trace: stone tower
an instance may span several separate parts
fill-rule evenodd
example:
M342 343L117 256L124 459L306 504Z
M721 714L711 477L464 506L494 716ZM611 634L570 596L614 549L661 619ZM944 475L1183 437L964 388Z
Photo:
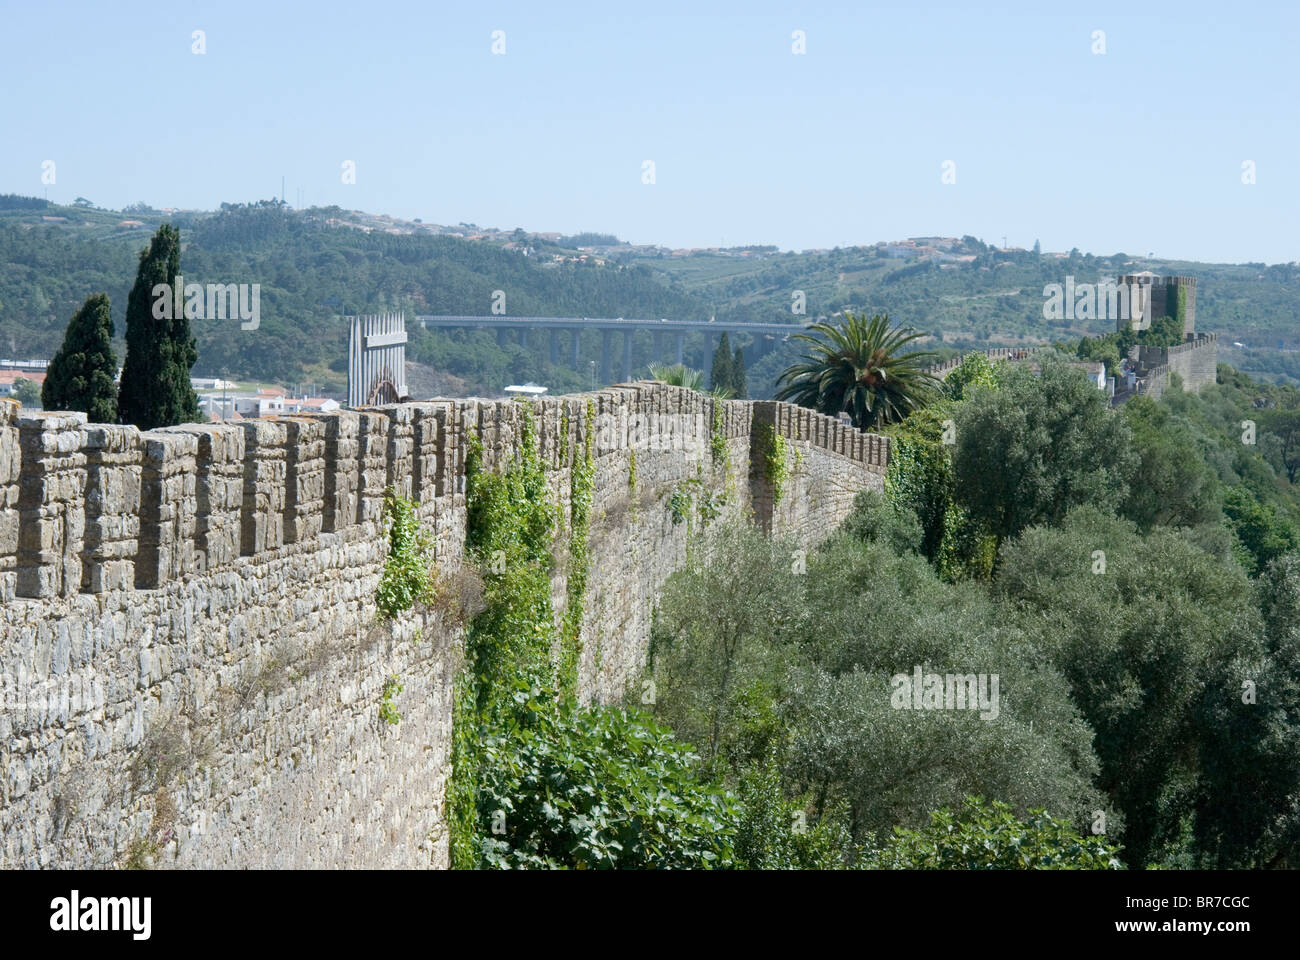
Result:
M1118 283L1138 292L1131 311L1132 318L1143 316L1146 304L1150 303L1150 312L1146 315L1151 320L1166 316L1181 320L1185 340L1195 338L1195 317L1196 281L1194 277L1180 276L1159 276L1149 272L1118 277ZM1132 319L1117 319L1117 330L1122 331L1131 323Z

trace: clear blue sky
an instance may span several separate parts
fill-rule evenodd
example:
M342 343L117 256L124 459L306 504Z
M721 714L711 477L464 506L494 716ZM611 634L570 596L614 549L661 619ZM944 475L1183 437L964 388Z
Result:
M829 247L926 234L973 235L1008 244L1223 261L1300 260L1300 67L1300 4L994 4L562 3L313 2L3 3L0 67L0 191L42 195L41 162L56 161L50 200L202 208L275 196L287 177L287 198L439 222L568 232L594 230L673 247L771 243L786 249ZM357 183L340 183L344 160L356 161ZM795 29L806 31L806 55L790 52ZM493 30L505 31L506 55L491 53ZM1093 30L1105 30L1106 54L1091 53ZM191 53L195 29L206 31L206 54ZM642 184L642 161L654 160L656 183ZM941 184L941 164L955 163L956 184ZM1256 184L1241 183L1245 159L1256 164Z

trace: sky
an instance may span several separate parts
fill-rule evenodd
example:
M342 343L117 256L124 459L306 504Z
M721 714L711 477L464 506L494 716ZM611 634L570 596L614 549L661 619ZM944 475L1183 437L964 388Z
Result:
M1224 262L1300 260L1299 3L1090 3L652 3L214 2L23 3L0 0L0 191L119 209L132 202L196 210L281 196L296 205L333 205L431 222L571 233L588 230L671 247L768 244L796 251L924 235L973 236L1012 246Z

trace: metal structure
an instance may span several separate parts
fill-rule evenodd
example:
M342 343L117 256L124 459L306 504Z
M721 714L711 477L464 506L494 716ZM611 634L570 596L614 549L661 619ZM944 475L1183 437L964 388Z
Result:
M407 338L403 313L350 317L349 357L348 364L348 406L355 407L396 402L406 394L405 373L405 346Z
M746 360L751 363L808 325L814 319L801 317L797 322L785 323L620 318L585 318L486 316L447 316L417 315L414 320L426 328L495 329L498 343L504 347L510 330L514 330L521 346L529 347L529 336L545 334L549 337L549 360L558 365L562 353L559 337L567 334L571 368L579 369L579 336L584 329L600 333L600 377L602 383L611 383L616 356L613 336L621 335L623 380L631 380L632 372L632 337L638 333L650 335L654 354L665 360L672 358L678 363L685 363L685 338L687 334L703 334L703 349L698 362L707 369L722 332L751 334L753 341L746 349Z

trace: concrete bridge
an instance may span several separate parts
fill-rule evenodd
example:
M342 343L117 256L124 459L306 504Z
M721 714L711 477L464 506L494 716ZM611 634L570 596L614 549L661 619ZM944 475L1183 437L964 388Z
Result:
M709 362L722 332L752 334L754 344L749 360L755 360L764 355L775 345L806 326L808 321L800 324L656 319L516 317L506 316L444 316L422 315L415 319L424 328L496 329L499 344L506 345L509 330L517 331L518 342L527 348L530 330L546 331L549 342L549 361L558 365L561 356L560 333L567 333L571 366L578 369L580 333L585 329L599 330L601 334L601 383L606 384L612 381L613 352L610 346L615 332L621 334L623 350L622 380L632 380L632 347L634 334L644 332L652 335L655 355L666 362L684 363L686 334L703 333L705 337L704 365ZM669 337L673 338L671 353L666 346Z

